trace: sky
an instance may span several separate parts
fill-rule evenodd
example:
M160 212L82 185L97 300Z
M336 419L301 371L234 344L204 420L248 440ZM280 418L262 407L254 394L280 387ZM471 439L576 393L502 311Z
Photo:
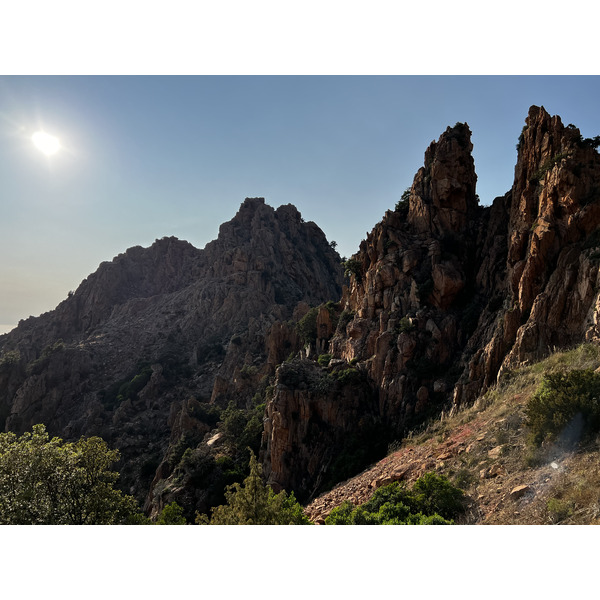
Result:
M574 123L586 137L600 134L600 114L596 100L600 95L599 76L181 76L0 76L0 211L0 333L12 329L20 319L51 310L103 262L135 245L146 247L162 236L175 236L201 248L218 235L219 224L232 219L244 198L262 196L271 207L293 203L306 219L317 223L344 257L357 252L359 243L400 197L423 162L425 149L450 125L466 121L471 129L478 193L484 205L511 188L516 160L516 143L531 104L542 105L552 114L559 114L565 124ZM43 154L32 144L31 135L40 129L60 139L61 149L51 157Z

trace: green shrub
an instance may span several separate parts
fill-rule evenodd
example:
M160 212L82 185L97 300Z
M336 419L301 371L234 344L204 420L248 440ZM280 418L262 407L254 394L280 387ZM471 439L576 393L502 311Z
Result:
M343 263L344 273L345 277L350 278L353 274L358 284L362 281L362 268L361 263L357 260L351 258Z
M596 136L592 138L584 138L580 135L579 139L577 140L577 144L582 148L590 148L597 149L600 145L600 136Z
M318 309L317 307L313 307L302 317L296 326L296 331L304 344L314 343L317 338L317 321Z
M249 365L245 364L240 371L240 374L242 378L248 379L254 377L258 373L258 369L257 367L253 365Z
M167 460L170 466L174 468L179 464L186 450L196 447L201 441L202 435L197 432L191 431L186 431L179 439L176 443L171 446L168 453Z
M216 405L204 402L201 402L192 404L190 412L190 415L196 419L205 423L212 427L216 426L221 417L221 412L218 406Z
M399 213L404 219L408 214L409 208L409 204L410 192L411 188L407 188L402 194L400 200L396 203L395 208L395 212Z
M358 525L391 525L414 524L453 524L452 518L464 510L464 496L461 490L451 485L446 478L431 473L427 473L416 481L412 489L408 489L404 484L396 482L378 489L368 501L355 508L350 501L346 501L331 512L324 522L329 525L349 524Z
M178 503L174 501L164 507L159 516L156 523L159 525L186 525L186 520L183 514L183 508L177 504Z
M341 314L339 318L338 324L338 328L344 331L349 322L353 319L355 315L355 311L344 310Z
M409 318L405 316L401 318L397 326L396 327L397 334L414 331L415 326Z
M11 350L13 351L8 351L2 354L0 358L0 369L3 367L11 367L19 362L21 358L20 350Z
M354 368L349 368L338 371L335 375L338 382L343 385L357 384L364 381L364 376L358 369Z
M236 407L233 400L221 414L221 421L219 425L219 429L224 435L225 440L229 445L235 455L246 451L248 447L257 452L260 445L263 425L262 420L264 412L264 404L258 404L249 409L241 409Z
M327 367L332 358L332 354L322 354L318 357L317 361L319 365L323 367Z
M531 441L538 446L545 441L558 439L558 441L568 446L576 444L580 439L584 439L600 431L600 375L588 368L587 370L573 370L567 373L557 373L545 375L541 385L526 407L526 424L531 430Z
M65 443L59 437L50 438L43 424L34 425L31 432L26 432L19 437L13 433L0 433L0 524L23 525L27 524L66 525L76 525L141 523L143 519L135 499L115 488L119 473L111 470L111 466L120 459L119 451L109 449L105 441L98 437L82 438L73 443Z
M547 503L546 508L549 520L554 524L558 523L565 520L573 514L573 508L572 503L568 502L568 501L556 498L550 498Z
M325 524L330 525L348 525L352 524L352 517L355 507L350 501L346 500L339 506L333 509L325 520Z
M428 515L434 514L438 514L447 519L451 519L457 516L463 509L463 505L464 497L462 491L451 484L446 477L430 472L425 474L416 481L412 490L416 497L416 502L420 511Z
M531 179L535 181L541 181L545 177L546 173L554 167L558 163L563 159L567 157L567 153L563 152L552 157L546 160L539 168L534 174Z
M527 125L523 126L523 127L518 139L518 142L516 146L517 151L518 151L522 148L524 141L524 134L527 128Z
M147 363L141 363L137 368L138 372L130 375L125 379L114 383L104 390L100 391L100 398L102 403L107 410L111 410L117 407L125 400L136 400L140 391L146 386L150 379L152 374L152 367Z

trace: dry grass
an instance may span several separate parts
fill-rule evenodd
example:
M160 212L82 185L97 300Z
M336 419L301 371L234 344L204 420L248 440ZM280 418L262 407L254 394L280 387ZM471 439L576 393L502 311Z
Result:
M586 344L568 351L555 353L540 363L518 369L504 375L498 385L491 389L474 404L452 416L430 422L426 427L390 447L390 455L314 503L323 505L315 513L324 514L348 498L355 503L364 502L382 482L394 480L395 474L402 473L402 477L408 484L427 471L434 471L445 476L464 490L469 500L467 511L457 522L467 524L581 524L600 523L600 439L571 453L557 446L537 448L529 444L530 432L526 425L525 409L529 400L541 383L545 374L600 367L600 346ZM521 494L515 493L521 487Z
M404 447L427 444L443 444L447 447L459 442L465 430L472 434L466 438L468 445L438 469L464 490L471 499L471 504L463 523L518 523L522 524L583 523L600 522L600 468L597 464L600 445L593 444L569 454L557 447L536 448L529 443L529 432L526 426L525 409L528 401L538 388L546 374L581 369L597 369L600 365L600 347L590 344L585 344L568 351L556 352L541 362L504 374L500 382L479 399L474 405L449 418L430 423L423 431L404 441ZM510 495L518 485L529 485L532 491L519 498Z

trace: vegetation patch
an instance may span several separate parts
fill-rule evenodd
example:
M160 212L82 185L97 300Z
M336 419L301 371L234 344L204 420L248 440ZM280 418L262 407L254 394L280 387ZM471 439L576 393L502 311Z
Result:
M210 519L206 514L197 514L195 523L206 525L297 525L310 524L309 520L303 512L302 506L297 502L293 493L288 495L284 490L276 494L272 489L264 484L262 478L262 469L253 452L249 459L250 473L242 483L235 483L227 487L225 492L226 504L212 508Z
M410 490L404 484L396 482L378 489L366 503L355 508L348 500L333 510L325 520L327 525L351 524L360 525L453 524L453 519L464 511L465 499L462 490L452 485L446 477L430 472L420 477Z
M38 424L20 437L12 433L0 433L0 524L22 525L27 524L111 524L140 523L146 521L132 496L125 495L114 487L119 474L109 468L120 459L118 450L111 450L100 437L81 438L77 443L64 443L62 439L55 437L51 440L43 424Z
M531 181L535 181L540 182L545 176L548 171L552 169L555 165L568 156L568 152L564 152L556 155L546 160L532 176Z
M332 354L322 354L318 356L317 361L319 365L323 367L327 367L329 364L332 358Z
M353 275L358 283L361 283L363 274L362 271L362 266L360 261L351 258L343 263L342 266L344 269L344 275L349 278Z
M343 332L345 332L346 327L351 320L355 317L355 311L347 310L343 310L339 318L337 328Z
M401 199L397 202L395 206L395 210L401 217L405 219L408 215L409 209L409 201L411 188L407 188L401 195Z
M124 400L136 400L140 391L146 386L150 379L152 374L152 367L147 363L140 363L137 370L137 373L113 384L100 392L100 398L102 403L107 410L112 410L119 406Z
M567 373L558 373L545 375L542 384L529 402L526 409L527 424L530 429L533 443L538 445L546 441L554 441L566 446L575 446L583 439L589 439L591 435L600 432L600 375L589 369L587 370L573 370Z
M304 344L315 343L317 338L317 321L318 309L317 307L313 307L302 317L296 326L296 330L303 343Z
M19 363L20 359L21 359L21 355L19 350L12 350L10 351L4 352L0 358L0 371L4 368L10 368Z
M398 334L404 333L408 333L416 329L416 327L413 323L411 319L405 316L401 318L395 328L395 333Z

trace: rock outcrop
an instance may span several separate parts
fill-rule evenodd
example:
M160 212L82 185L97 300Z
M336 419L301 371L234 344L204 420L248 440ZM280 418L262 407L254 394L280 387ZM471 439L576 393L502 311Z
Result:
M513 188L489 207L480 207L475 192L476 177L471 152L470 130L465 123L449 128L425 151L425 163L414 178L406 208L400 202L395 211L388 211L350 260L352 275L339 303L344 316L334 333L324 330L318 351L332 353L333 361L353 362L367 377L377 401L376 417L396 439L429 417L474 401L505 371L532 360L539 360L554 348L569 346L585 340L598 340L598 271L600 255L600 160L594 140L584 140L575 126L563 126L559 117L551 117L543 108L531 107L521 136ZM287 412L286 404L298 405L298 398L278 390L268 408L264 447L271 482L297 490L296 472L311 472L307 459L299 462L297 457L309 455L310 444L298 434L314 414L309 409L297 424L285 419L285 432L280 437L278 419ZM281 439L294 439L295 455L274 455ZM347 436L357 433L356 421L331 423L332 427Z
M598 340L597 316L598 288L598 253L600 217L600 157L591 140L582 139L579 130L572 125L564 126L558 116L551 117L544 109L535 106L530 109L518 146L519 153L509 202L504 203L504 215L499 215L507 224L505 266L495 272L504 274L504 278L496 281L490 292L503 300L503 308L497 311L495 326L488 320L480 325L480 330L486 329L486 335L479 335L469 347L473 354L469 364L469 377L467 383L455 391L455 403L472 401L496 379L497 373L543 357L554 348L564 348L585 340ZM484 262L479 271L478 280L484 281L494 269ZM484 246L484 252L490 257L494 252ZM501 244L489 239L490 247Z

